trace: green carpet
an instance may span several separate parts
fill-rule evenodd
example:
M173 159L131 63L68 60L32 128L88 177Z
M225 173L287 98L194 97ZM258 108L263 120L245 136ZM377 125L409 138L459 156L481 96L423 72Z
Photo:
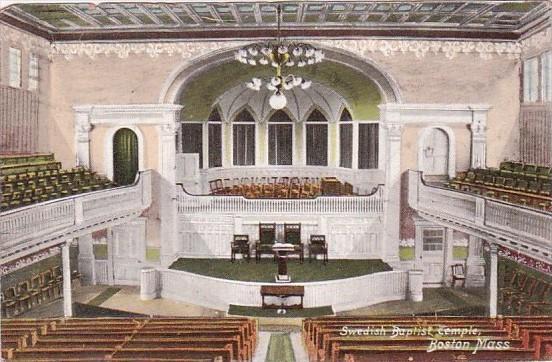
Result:
M87 304L95 306L99 306L110 298L121 290L120 288L109 287L98 295L89 301Z
M228 312L229 315L235 315L257 317L280 318L307 318L325 316L330 316L334 314L331 306L325 306L313 308L295 309L291 309L287 310L286 314L277 314L277 309L263 309L260 307L250 307L246 306L230 305Z
M265 362L295 362L294 351L293 353L292 343L289 334L282 334L273 333L270 338Z
M261 282L274 282L274 277L277 272L277 264L271 259L263 259L257 265L253 259L249 262L243 260L239 260L233 263L226 259L196 259L180 258L171 265L170 269L180 270L213 277L235 280ZM379 259L365 260L350 260L342 259L340 260L331 260L325 265L320 261L314 261L310 263L306 260L302 265L296 260L290 260L288 263L288 273L291 277L293 282L309 282L340 279L359 276L373 273L393 270L390 266Z

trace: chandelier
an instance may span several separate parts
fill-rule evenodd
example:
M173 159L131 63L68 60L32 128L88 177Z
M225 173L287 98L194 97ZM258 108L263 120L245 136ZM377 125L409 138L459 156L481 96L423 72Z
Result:
M267 89L274 92L269 101L270 106L274 109L283 109L288 103L283 91L292 89L299 86L303 89L310 88L311 81L292 74L284 74L284 68L299 67L299 68L321 62L324 58L324 53L320 50L308 44L302 43L285 42L281 40L280 34L281 20L281 5L277 5L277 37L275 41L270 41L266 43L254 44L248 46L240 49L235 53L235 57L239 62L253 66L270 66L275 68L275 76L265 80L255 77L245 84L251 90L259 91L264 82Z

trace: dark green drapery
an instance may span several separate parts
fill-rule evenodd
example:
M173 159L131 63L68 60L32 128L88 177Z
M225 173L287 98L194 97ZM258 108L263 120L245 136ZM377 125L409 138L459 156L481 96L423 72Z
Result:
M134 182L138 168L138 140L136 134L131 130L127 128L122 128L115 133L113 140L113 181L119 185L128 185Z

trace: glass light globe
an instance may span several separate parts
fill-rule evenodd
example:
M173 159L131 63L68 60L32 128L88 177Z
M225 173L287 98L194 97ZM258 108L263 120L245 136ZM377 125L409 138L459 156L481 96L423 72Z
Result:
M261 48L261 53L265 55L265 56L269 56L267 55L271 54L271 50L270 48L265 46L266 47Z
M260 58L258 62L263 65L267 65L269 63L267 59L265 58Z
M286 46L282 45L278 47L278 53L283 54L287 53L288 49Z
M288 60L285 64L287 65L285 66L291 67L295 65L295 62L292 60Z
M249 53L253 56L256 56L258 54L258 50L255 48L252 47L248 49Z
M247 56L247 51L244 49L240 49L239 52L240 56L245 57Z
M302 82L304 80L300 77L294 77L293 81L293 85L295 86L299 86Z
M310 48L305 51L305 55L308 57L312 57L314 55L315 51L313 48Z
M292 54L297 57L301 55L303 51L304 50L300 47L297 47L293 49Z
M272 108L277 110L282 109L287 105L287 100L285 96L280 92L276 92L270 97L269 102L269 103Z
M297 66L300 67L304 67L306 64L306 62L302 60L300 60L299 62L298 60Z
M248 62L249 64L254 66L255 64L256 66L256 61L253 59L249 59Z
M310 81L303 81L301 84L301 88L303 89L307 89L311 86L312 82Z
M281 84L281 80L282 82L281 78L277 77L272 77L271 80L271 84L275 86L279 86L277 85Z

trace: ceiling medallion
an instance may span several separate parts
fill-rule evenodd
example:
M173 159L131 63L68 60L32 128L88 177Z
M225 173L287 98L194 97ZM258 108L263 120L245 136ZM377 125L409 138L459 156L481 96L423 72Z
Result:
M280 36L281 20L281 6L277 5L277 36L276 40L265 43L250 45L239 50L235 53L235 57L239 62L253 66L271 66L275 68L276 74L268 80L264 80L266 88L274 92L269 101L270 106L274 109L283 109L287 104L287 100L284 94L283 90L289 90L297 86L306 89L310 87L311 81L292 74L283 74L283 68L300 67L320 63L324 58L324 53L311 45L302 43L283 42ZM252 90L259 91L263 83L261 78L254 77L251 81L246 83L247 87Z

